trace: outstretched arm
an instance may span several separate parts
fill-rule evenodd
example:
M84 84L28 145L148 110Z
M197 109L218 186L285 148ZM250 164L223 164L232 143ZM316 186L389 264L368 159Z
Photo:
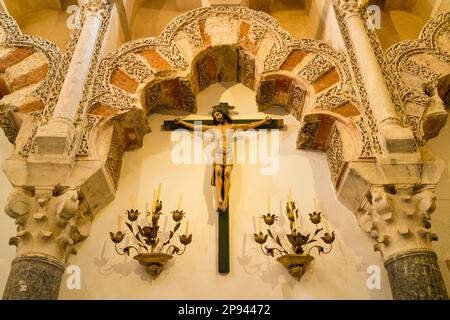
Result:
M259 121L253 122L248 124L244 124L234 125L233 128L236 129L240 129L245 130L254 129L264 125L269 124L272 122L272 118L268 117L266 117L266 118Z
M175 124L179 124L187 128L194 130L197 126L191 123L185 121L181 119L177 118L176 120L175 118ZM207 131L207 130L211 129L211 126L205 125L201 125L200 128L203 131Z

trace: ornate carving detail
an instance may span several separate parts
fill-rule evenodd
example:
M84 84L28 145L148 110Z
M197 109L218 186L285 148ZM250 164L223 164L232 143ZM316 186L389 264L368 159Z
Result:
M346 18L349 18L356 15L360 15L365 11L367 3L367 0L333 0L333 2L338 9L343 13Z
M345 95L338 86L335 86L330 89L323 92L316 98L315 109L323 110L328 111L340 106L349 101L353 101L356 100L352 97L346 97Z
M437 240L437 235L430 233L431 223L430 224L431 214L435 209L435 186L425 186L421 187L409 185L397 185L395 186L372 186L371 195L364 206L357 214L358 221L362 229L376 240L375 251L380 251L385 258L386 258L399 251L418 248L431 248L431 241Z
M248 54L243 50L239 49L238 53L239 57L238 70L238 82L242 83L242 84L251 89L254 89L255 75L255 62L252 56Z
M92 130L95 126L100 120L100 117L91 115L88 115L88 116L85 127L83 129L83 133L81 141L77 152L77 156L86 157L84 156L89 156L89 140Z
M160 46L158 47L158 51L167 59L174 68L178 68L182 70L185 70L188 66L188 65L185 59L178 48L175 43L171 43L170 45L166 46Z
M117 189L120 177L120 173L122 164L122 160L124 152L124 148L117 130L115 129L112 137L110 146L106 163L106 167Z
M249 33L249 39L254 43L258 43L263 39L266 32L266 28L264 25L255 23L252 23Z
M372 158L375 156L374 155L371 148L371 142L366 128L364 122L362 118L360 118L356 123L359 130L359 135L362 142L362 146L360 156L360 158Z
M42 99L40 100L45 101L51 89L51 84L57 72L58 65L61 60L61 53L57 46L51 42L42 38L28 35L22 34L16 22L7 14L3 12L0 12L0 26L4 31L6 37L1 45L7 47L30 47L36 49L40 52L45 55L48 61L48 72L46 78L33 93L37 94Z
M186 33L189 39L195 47L199 47L203 45L203 40L201 34L200 28L198 22L199 21L195 21L189 24L187 24L184 28Z
M152 109L153 109L158 106L162 95L162 83L158 82L152 86L147 90L146 97L147 109L149 113Z
M378 127L373 115L367 93L365 86L359 67L358 61L355 54L352 42L350 36L348 28L340 11L335 7L336 16L340 27L343 38L345 43L355 79L361 102L360 104L363 108L364 120L366 122L366 126L370 129L370 135L372 152L379 154L382 152L381 146L378 139Z
M196 102L196 98L193 91L190 81L185 80L181 80L180 83L182 96L183 100L183 104L186 111L193 112L193 113L197 111Z
M335 185L337 185L343 169L345 165L345 160L343 154L343 147L339 132L336 126L335 126L332 131L330 142L329 146L327 150L327 157L331 175L331 177Z
M266 79L268 80L263 80L261 81L259 89L257 93L256 100L260 109L263 108L270 107L273 100L274 95L275 91L275 79Z
M440 75L436 73L429 68L410 59L406 59L403 63L401 67L403 71L405 71L411 74L427 81L427 82L431 82L436 80L439 76Z
M386 51L386 65L382 68L390 73L396 86L397 98L398 103L412 103L427 108L431 102L429 97L424 90L420 90L407 86L400 77L402 71L406 71L415 76L419 77L422 82L432 83L438 76L433 71L426 67L418 64L409 58L415 55L426 54L438 60L448 63L450 63L450 53L439 47L438 38L445 34L449 35L450 19L450 13L448 12L431 19L424 28L418 40L410 41L404 41L394 45ZM415 120L410 115L406 115L408 124L413 130L417 141L421 144L425 137L421 131L420 126L420 122L409 122L410 119Z
M152 73L146 65L135 55L131 54L132 55L128 55L121 61L120 65L123 70L128 74L134 78L142 82L148 78L149 78Z
M290 97L288 103L288 108L290 112L296 119L300 120L301 118L302 113L305 100L306 92L299 86L295 84L293 84L291 91Z
M333 66L330 62L320 55L318 55L312 59L299 73L298 76L299 76L310 82L314 82L318 79L333 67Z
M210 85L210 81L208 73L208 58L209 57L205 56L201 58L197 61L198 79L199 90L201 91L205 89Z
M297 147L300 149L314 149L315 145L315 142L318 131L320 125L320 121L312 121L304 124L301 129L298 136L297 141Z
M87 12L93 14L99 14L103 16L104 18L107 14L108 5L108 1L106 0L87 0L85 4L86 6Z
M291 50L285 49L280 49L278 45L274 43L274 45L267 56L264 62L264 71L269 71L278 70L289 54L290 54Z
M4 132L10 143L15 144L15 142L17 135L19 131L19 126L15 119L14 112L15 111L6 109L0 112L0 128L2 128Z
M67 189L62 192L56 193L53 187L36 187L33 194L17 187L10 195L5 208L5 212L12 218L16 220L17 230L16 236L10 239L10 244L18 246L17 251L18 255L22 255L35 252L36 247L40 247L40 253L54 257L60 261L64 262L68 255L76 252L74 244L84 239L89 235L92 218L88 212L86 206L80 206L80 193L78 189Z

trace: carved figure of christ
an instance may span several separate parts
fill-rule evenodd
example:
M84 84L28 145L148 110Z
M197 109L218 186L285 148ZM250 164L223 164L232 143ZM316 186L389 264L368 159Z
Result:
M264 125L270 124L272 120L270 117L257 121L241 124L233 124L230 118L226 112L218 110L213 113L214 125L206 125L202 124L199 128L203 131L207 131L214 132L215 147L214 154L214 170L212 183L216 188L216 192L218 203L218 209L221 213L227 211L229 203L229 193L231 186L231 174L233 167L233 156L232 152L233 134L234 130L244 130L255 129ZM176 119L174 123L193 130L197 127L193 124L180 119Z

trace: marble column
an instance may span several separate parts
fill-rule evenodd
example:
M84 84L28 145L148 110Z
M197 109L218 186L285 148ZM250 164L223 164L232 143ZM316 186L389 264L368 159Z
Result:
M16 257L12 264L9 276L2 299L57 299L66 261L69 254L76 252L74 246L78 242L83 240L89 235L92 219L86 213L87 209L80 205L79 195L80 191L76 189L68 189L64 193L52 187L37 187L32 190L20 188L15 188L8 199L5 211L11 218L15 219L18 233L9 240L10 245L16 246Z
M17 257L11 264L11 270L3 295L3 300L54 300L58 298L61 280L64 272L64 264L57 260L46 256L30 256Z
M393 298L397 300L447 300L449 299L441 273L437 261L437 255L432 251L424 249L413 249L394 254L389 259L385 261L385 267L388 273Z
M405 184L392 186L374 186L367 202L364 207L357 215L360 226L365 231L376 241L375 250L381 252L389 278L393 299L418 299L437 300L448 299L446 287L437 262L437 255L432 251L431 242L437 240L437 236L431 232L431 215L435 209L435 186L425 186L409 185Z
M67 74L60 93L59 98L52 116L48 124L39 128L36 139L38 144L38 149L40 154L62 154L67 152L75 133L74 123L76 119L79 104L82 98L84 87L88 77L91 63L94 53L97 39L108 1L104 0L87 0L86 9L86 17L75 50L68 68Z
M401 149L412 149L415 142L413 134L409 128L403 128L393 102L382 71L368 35L366 27L367 22L362 19L361 11L366 10L367 0L332 0L340 14L343 16L348 29L349 35L353 48L352 50L356 58L361 76L363 78L364 84L373 115L377 123L379 130L379 138L385 153L391 153L405 152Z

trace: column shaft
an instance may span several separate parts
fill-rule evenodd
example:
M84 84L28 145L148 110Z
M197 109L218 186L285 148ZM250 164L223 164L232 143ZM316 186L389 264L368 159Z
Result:
M415 249L406 251L393 255L385 263L385 267L388 273L393 298L397 300L449 300L445 285L437 261L437 257L434 252L424 249Z

